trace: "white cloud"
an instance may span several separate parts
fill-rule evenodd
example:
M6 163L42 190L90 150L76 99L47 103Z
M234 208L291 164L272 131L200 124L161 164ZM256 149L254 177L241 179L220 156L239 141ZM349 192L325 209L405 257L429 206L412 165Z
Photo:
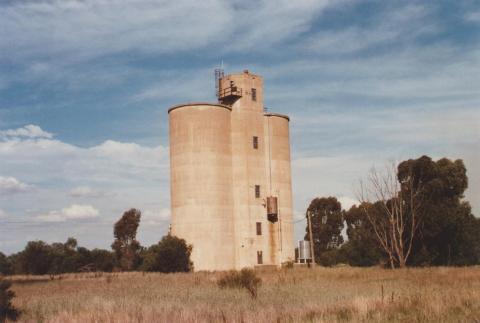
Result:
M15 129L11 129L2 131L0 131L0 138L3 137L11 137L32 138L47 138L51 139L54 135L41 129L39 126L30 124L23 127Z
M86 198L88 197L93 198L106 196L109 194L106 192L101 190L97 190L92 188L88 186L79 186L74 188L70 191L70 195L73 197L77 197Z
M8 215L4 210L0 209L0 219L3 218L9 217L8 216Z
M152 147L143 146L133 143L127 143L110 140L89 148L83 148L53 139L41 138L4 138L0 143L0 157L2 161L2 170L13 173L24 174L24 177L32 178L36 181L54 180L69 181L74 183L83 182L93 183L97 182L111 184L119 181L130 182L152 181L158 176L158 171L166 171L168 167L168 149L162 146Z
M394 53L385 53L360 57L340 59L336 57L327 57L320 60L296 60L285 64L269 73L274 82L270 95L276 105L282 105L293 100L317 102L325 102L325 100L339 108L344 104L345 100L352 97L370 101L369 106L382 106L385 112L392 102L406 102L405 107L409 105L433 103L437 104L451 104L467 102L474 104L478 103L480 95L476 86L480 81L480 75L474 71L480 67L480 48L465 53L462 48L445 45L422 48L407 48L401 49ZM293 92L291 83L276 85L277 80L283 80L285 74L298 81ZM363 102L353 102L350 106L360 104Z
M353 199L348 198L354 194L356 181L367 173L369 169L375 161L383 162L380 156L355 154L342 154L336 153L332 156L326 155L321 155L321 152L317 152L314 156L302 156L294 157L292 162L293 193L295 206L299 211L304 212L313 198L320 197L334 196L341 199L342 207L345 208L351 204Z
M351 26L341 29L327 30L323 30L309 36L302 42L305 49L321 54L343 54L363 50L375 46L388 43L411 40L417 37L438 32L441 28L430 19L428 19L429 9L425 6L409 4L389 10L380 15L371 17L367 26Z
M358 205L359 203L359 201L357 199L349 197L350 196L341 196L337 198L340 203L341 203L342 207L342 209L347 210L348 210L354 205Z
M146 0L111 0L105 1L89 0L73 2L60 0L19 1L0 6L0 49L0 60L3 56L23 67L0 81L0 87L31 79L56 84L61 83L69 90L77 90L93 83L106 87L139 77L138 69L122 63L120 68L114 64L104 64L99 68L89 68L81 64L98 57L133 52L137 55L175 55L196 50L205 50L216 55L227 55L232 52L258 51L269 50L273 45L284 42L309 29L315 19L327 8L351 1L311 0L291 1L230 1L214 0L194 1L188 0L168 1ZM175 87L161 82L151 81L149 86L134 97L138 100L169 97L186 86ZM142 71L141 78L149 72ZM156 75L156 81L162 76ZM170 82L176 78L167 78Z
M71 219L84 218L94 217L98 216L99 212L93 207L89 205L79 205L75 204L67 208L62 209L62 214L64 214L67 219Z
M389 148L408 145L413 142L417 145L441 145L454 149L459 143L472 144L480 137L480 110L467 104L454 104L442 102L444 103L411 105L408 109L394 108L384 111L366 111L362 114L340 113L338 111L309 113L309 116L301 116L294 118L295 124L294 132L300 134L318 134L329 133L335 140L346 141L355 141L359 143L359 147L351 147L350 150L366 149L360 144L362 140L369 141L378 145L388 143ZM387 121L392 115L396 115L393 120ZM369 126L364 126L367 121ZM349 128L349 132L344 131Z
M176 103L181 97L192 102L196 102L204 100L207 101L211 99L213 91L209 92L205 91L205 85L212 83L212 69L198 69L187 75L178 75L178 73L170 72L165 72L157 76L161 81L157 81L143 89L133 96L133 101L153 100L157 101L164 100L174 100Z
M237 2L231 27L232 34L227 36L234 40L225 46L225 51L265 50L270 49L274 45L292 38L297 35L308 30L310 27L314 18L319 16L322 11L329 7L347 2L348 1L308 0L298 0L293 2L288 0L272 1L253 1Z
M170 222L170 209L168 208L159 208L161 209L153 210L147 210L143 212L142 213L142 223L148 225L163 225L169 222Z
M98 158L104 158L109 159L112 161L127 163L134 165L138 163L137 165L152 166L158 166L156 164L160 159L164 158L167 152L167 149L161 146L153 148L146 147L133 143L125 143L111 140L107 140L101 144L88 149L91 156Z
M176 2L147 0L140 1L126 0L99 1L93 0L74 2L59 0L41 1L32 1L15 3L2 7L0 11L0 47L17 52L19 56L42 56L46 54L69 56L79 59L131 50L162 53L201 47L219 37L226 37L232 12L227 3L217 0L196 1L180 0Z
M465 15L465 20L469 21L470 22L480 23L480 10L478 11L474 11L470 12Z
M193 1L189 0L167 1L144 0L104 1L89 0L73 2L59 0L14 2L0 8L0 47L17 54L15 58L32 57L61 56L64 61L77 61L94 57L133 50L145 53L168 53L205 48L219 44L225 44L216 48L227 50L268 49L270 45L287 40L309 29L314 19L325 9L332 6L337 6L350 1L310 0L286 1L227 1L215 0ZM46 65L34 65L34 71L45 69Z
M83 219L94 218L99 215L99 211L90 205L82 205L74 204L69 207L64 208L60 211L51 211L47 214L39 215L37 218L42 221L49 222L63 222L68 220Z
M28 239L63 239L73 234L80 241L87 241L91 247L109 246L112 226L125 210L134 207L144 211L144 218L139 232L142 244L147 245L158 241L168 230L169 188L168 178L169 174L168 147L161 146L153 147L110 140L88 147L80 147L54 139L42 138L0 138L0 167L2 171L16 178L27 178L36 184L34 194L16 194L12 196L0 195L0 206L8 202L12 209L11 214L20 218L26 223L40 223L43 227L30 234ZM13 235L7 239L15 239L18 248L22 247L26 238L17 238ZM48 222L57 222L64 227L46 227ZM72 224L73 219L77 219L88 216L92 221L78 221ZM101 217L95 216L96 210L101 210ZM30 232L27 226L22 232Z
M32 186L22 182L13 177L6 177L0 176L0 192L6 194L10 194L24 192L28 191Z

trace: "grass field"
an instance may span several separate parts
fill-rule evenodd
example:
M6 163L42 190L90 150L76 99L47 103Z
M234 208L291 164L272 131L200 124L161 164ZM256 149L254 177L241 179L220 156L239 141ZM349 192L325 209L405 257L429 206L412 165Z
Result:
M372 268L365 269L344 267L340 268L299 268L274 271L259 271L258 275L262 280L257 299L252 299L245 289L220 289L216 282L225 274L217 273L162 274L152 273L92 274L71 274L52 280L48 277L11 277L14 281L13 289L17 295L14 304L23 311L21 321L30 322L298 322L480 322L480 267L460 268L434 268L395 270Z

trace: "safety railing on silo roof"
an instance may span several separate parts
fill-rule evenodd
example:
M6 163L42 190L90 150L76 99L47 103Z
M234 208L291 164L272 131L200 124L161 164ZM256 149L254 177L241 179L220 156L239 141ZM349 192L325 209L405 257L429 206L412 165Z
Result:
M233 87L228 87L221 90L219 94L219 98L234 97L241 97L242 95L242 89L237 87L238 86L231 86Z

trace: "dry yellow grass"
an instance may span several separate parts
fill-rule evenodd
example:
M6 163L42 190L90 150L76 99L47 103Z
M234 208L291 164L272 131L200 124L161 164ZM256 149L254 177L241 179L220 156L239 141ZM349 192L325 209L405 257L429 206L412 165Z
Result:
M48 277L12 277L14 281L13 289L17 294L14 304L24 312L21 321L28 322L234 322L433 322L480 322L480 268L434 268L395 270L347 268L300 268L259 272L262 282L257 299L252 299L245 290L220 289L216 282L223 274L217 273L161 274L151 273L95 274L69 274L53 281Z

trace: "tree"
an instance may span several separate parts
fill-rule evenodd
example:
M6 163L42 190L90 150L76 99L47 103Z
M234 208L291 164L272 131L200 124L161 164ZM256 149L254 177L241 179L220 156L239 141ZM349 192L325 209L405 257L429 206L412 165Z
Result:
M90 251L91 257L91 261L94 265L97 271L110 272L113 270L114 266L115 259L114 255L111 251L100 249L94 249Z
M20 313L13 305L11 302L15 295L15 293L10 290L11 285L11 281L4 280L0 275L0 322L4 322L8 319L13 321L17 320Z
M366 184L361 186L359 199L364 202L362 208L374 233L377 243L388 256L391 266L420 265L471 265L480 263L480 220L472 214L470 204L464 200L464 193L469 184L463 160L450 160L444 157L435 162L429 156L423 156L417 159L410 159L402 162L396 167L388 168L386 173L380 174L373 170ZM347 215L347 225L349 220Z
M71 272L76 272L84 266L92 263L91 251L86 248L78 246L77 240L69 237L65 243L56 242L46 246L49 248L51 262L47 273L52 274L57 274Z
M11 255L6 257L0 252L0 274L32 274L36 275L51 274L57 274L71 272L76 272L88 265L97 270L104 271L112 271L114 264L114 255L111 251L98 249L90 250L86 248L78 246L76 239L72 238L68 238L68 240L64 243L55 242L50 245L42 241L29 241L23 251Z
M11 265L8 258L2 253L0 251L0 275L7 275L11 274L12 270Z
M50 249L52 260L49 271L47 271L51 274L57 274L69 272L75 272L81 265L79 262L77 248L78 243L76 239L69 237L65 243L58 243L58 242L50 244Z
M321 255L327 251L338 248L343 242L343 236L340 234L344 226L343 219L343 214L340 202L334 197L330 197L326 198L316 198L312 200L306 212L310 212L311 220L314 251L316 262L321 262ZM308 240L310 239L308 227L307 226L306 231L305 239Z
M159 243L150 247L145 251L142 269L146 271L154 271L167 273L174 272L187 272L193 270L193 265L190 260L190 256L192 251L192 246L187 244L185 240L171 235L168 235L163 237Z
M42 241L29 241L23 251L19 253L17 260L17 273L32 274L39 275L43 275L49 273L50 271L53 259L52 249L49 245Z
M414 243L411 262L412 265L471 265L480 263L480 220L473 216L469 203L464 200L464 193L468 186L468 180L465 166L462 160L453 161L446 158L442 158L435 162L429 156L423 156L417 159L410 159L399 164L398 171L398 177L401 182L409 176L410 169L414 179L413 185L415 189L422 186L422 198L424 202L424 213L423 222L420 228L420 233Z
M354 205L347 211L344 214L345 221L347 225L347 232L348 240L341 248L342 254L346 262L353 266L370 266L378 264L383 260L384 256L381 248L379 248L373 229L363 210L366 208L372 208L371 204L366 205L362 204L358 206Z
M372 228L379 245L388 256L389 262L392 269L396 266L405 267L408 259L412 251L412 247L422 219L422 211L424 193L423 188L423 183L416 178L414 173L412 167L406 167L403 177L397 177L397 169L394 163L386 167L385 173L380 173L373 167L365 184L361 182L358 198L364 206L363 210Z
M136 235L142 213L138 210L133 208L123 213L125 214L114 224L114 235L115 239L112 245L112 249L114 250L118 266L124 270L133 270L138 264L140 259L139 252L141 249L140 243L136 239Z

